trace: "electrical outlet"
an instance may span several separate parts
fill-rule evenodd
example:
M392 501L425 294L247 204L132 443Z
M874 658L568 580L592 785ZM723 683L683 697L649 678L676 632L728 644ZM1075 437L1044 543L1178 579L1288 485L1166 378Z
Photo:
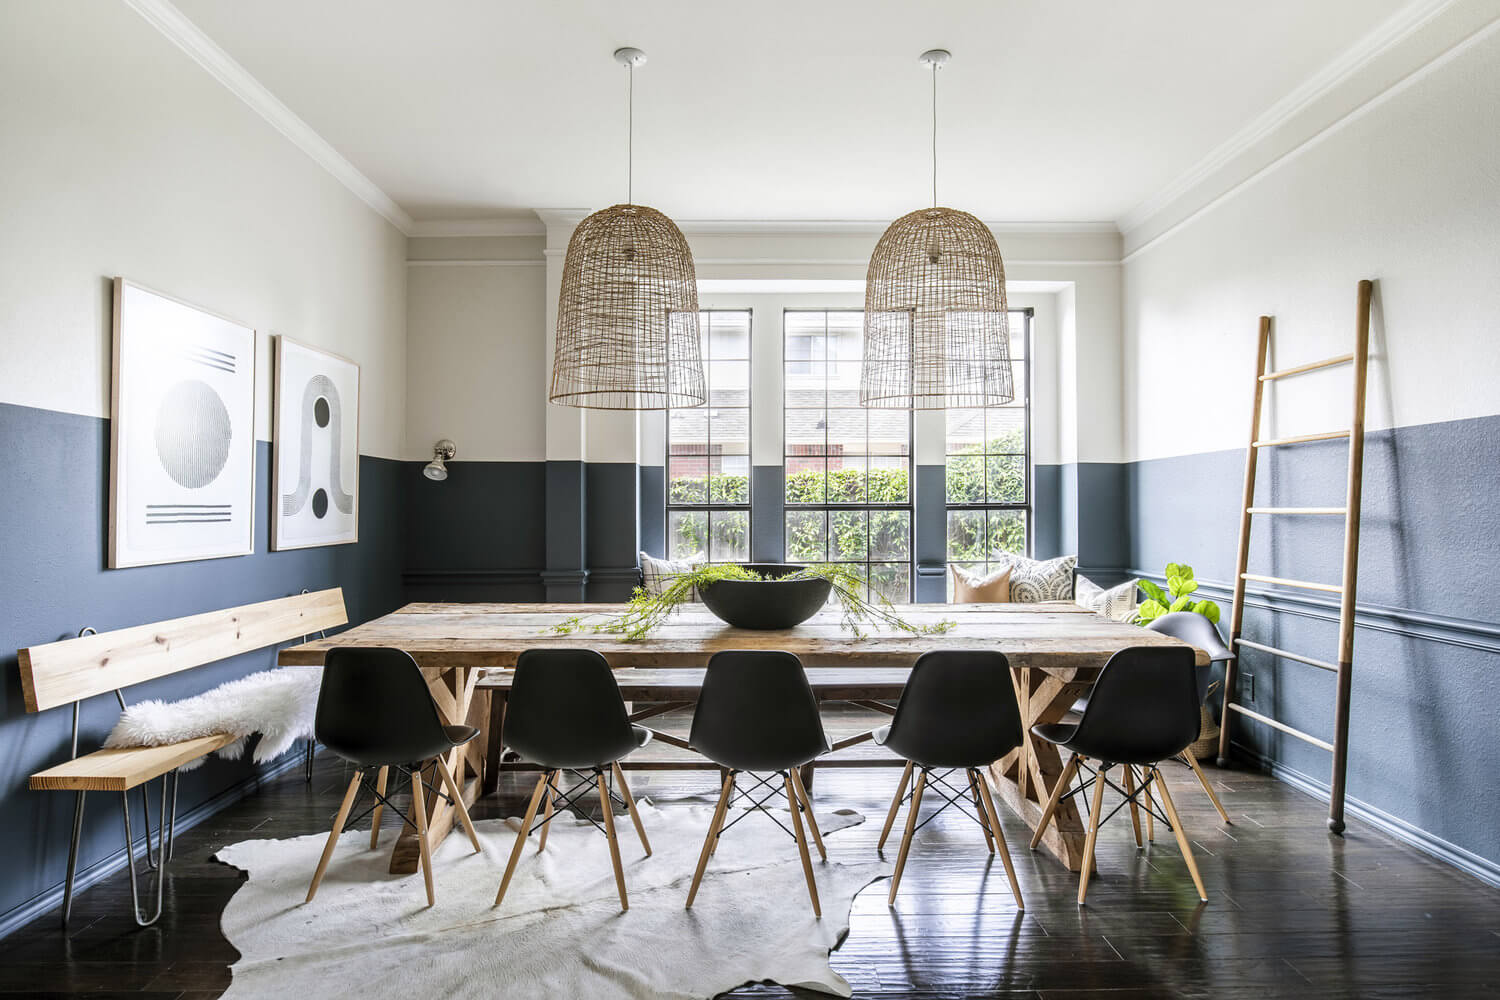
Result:
M1253 703L1256 700L1255 691L1255 678L1254 674L1246 673L1243 676L1247 691L1246 700Z

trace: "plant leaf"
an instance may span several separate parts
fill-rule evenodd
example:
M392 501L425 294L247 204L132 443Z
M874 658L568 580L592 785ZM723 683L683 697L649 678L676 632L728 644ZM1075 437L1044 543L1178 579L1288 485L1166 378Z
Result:
M1170 612L1178 612L1187 609L1192 602L1190 596L1184 594L1176 598L1170 606Z
M1167 596L1158 585L1149 580L1143 579L1136 579L1136 584L1147 596L1150 600L1146 603L1157 602L1163 605L1167 604Z
M1208 600L1199 600L1194 604L1193 609L1207 618L1214 624L1218 624L1220 620L1221 614L1219 606L1215 602Z
M1167 613L1167 609L1163 602L1152 599L1144 602L1137 608L1137 619L1140 624L1146 624Z

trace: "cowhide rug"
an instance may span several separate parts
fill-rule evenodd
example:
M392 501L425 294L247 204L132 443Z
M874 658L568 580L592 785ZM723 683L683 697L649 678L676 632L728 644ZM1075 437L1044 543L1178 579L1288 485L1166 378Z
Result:
M656 807L642 800L641 813L654 853L646 858L627 815L616 816L630 904L628 913L619 908L606 840L590 823L567 813L555 817L545 853L538 854L533 833L501 909L492 904L520 819L477 822L484 853L478 856L458 829L434 853L437 905L427 908L421 875L393 876L387 872L395 828L387 825L378 850L369 850L369 830L345 831L314 903L302 903L327 834L283 840L249 840L224 848L215 856L250 876L223 911L222 931L241 954L226 998L275 997L285 1000L344 997L372 1000L383 996L615 998L706 998L748 982L767 980L849 997L852 988L829 966L828 955L848 932L851 903L860 890L892 869L871 852L844 850L836 831L864 821L851 810L818 815L830 860L813 859L823 912L821 921L812 915L796 845L764 815L750 816L725 834L690 911L683 906L712 811L708 805L673 804Z

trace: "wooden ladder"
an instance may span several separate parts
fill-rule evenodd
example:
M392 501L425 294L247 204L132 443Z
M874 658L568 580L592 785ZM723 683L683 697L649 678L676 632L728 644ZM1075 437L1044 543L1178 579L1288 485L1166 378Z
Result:
M1258 352L1249 446L1247 452L1231 622L1231 645L1237 656L1227 664L1219 754L1220 767L1227 764L1231 730L1231 712L1256 721L1332 753L1328 828L1335 833L1343 832L1359 537L1370 310L1373 284L1363 279L1358 286L1354 352L1277 371L1266 371L1272 319L1260 316ZM1325 741L1234 702L1235 672L1239 651L1248 648L1336 674L1336 699L1333 741ZM1338 660L1331 663L1242 638L1246 582L1340 594ZM1337 585L1248 573L1249 540L1254 515L1344 516L1345 532L1341 582ZM1258 457L1261 449L1336 439L1349 441L1346 501L1343 507L1256 507L1254 502ZM1350 429L1270 439L1260 438L1263 395L1266 383L1346 364L1353 365L1353 411Z

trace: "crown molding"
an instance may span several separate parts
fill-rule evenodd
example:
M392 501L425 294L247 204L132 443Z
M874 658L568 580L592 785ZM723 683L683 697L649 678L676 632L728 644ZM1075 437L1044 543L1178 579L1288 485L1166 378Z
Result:
M398 204L343 156L167 0L124 0L125 4L155 28L361 200L405 234L410 231L414 221Z
M1300 113L1336 89L1384 54L1401 45L1445 10L1458 4L1461 0L1412 0L1326 66L1281 98L1199 161L1160 190L1136 205L1117 220L1118 230L1128 235L1166 210L1229 164L1247 153Z
M407 229L407 234L414 238L468 237L524 237L545 236L547 226L538 218L497 218L492 219L442 220L417 220Z

